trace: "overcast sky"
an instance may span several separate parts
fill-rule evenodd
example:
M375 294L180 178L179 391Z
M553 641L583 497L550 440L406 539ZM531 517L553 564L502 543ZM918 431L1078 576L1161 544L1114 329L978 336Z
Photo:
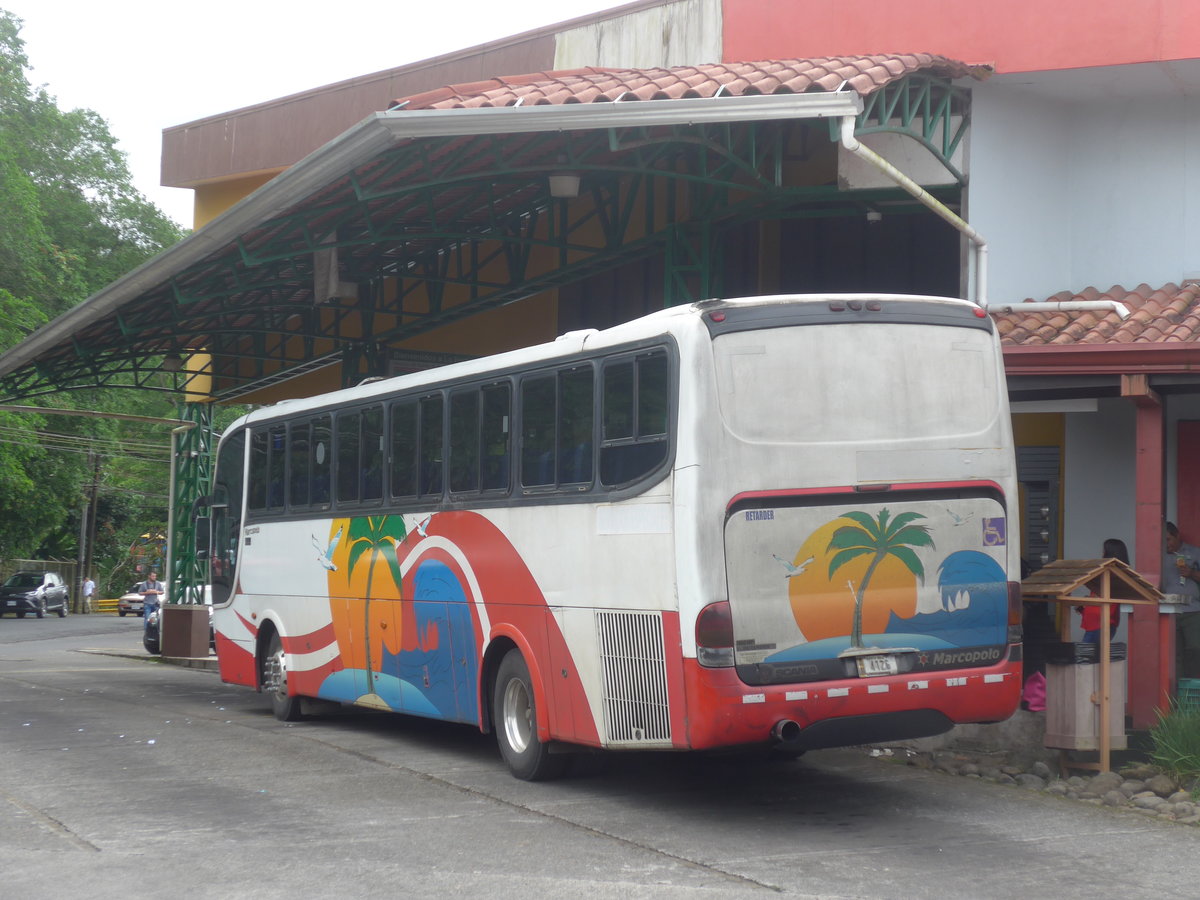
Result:
M323 0L207 0L178 4L154 0L0 0L0 7L20 17L32 84L46 86L61 108L89 107L105 119L128 157L136 187L178 222L191 226L192 191L159 187L161 131L168 127L352 77L367 74L621 5L627 0L457 0Z

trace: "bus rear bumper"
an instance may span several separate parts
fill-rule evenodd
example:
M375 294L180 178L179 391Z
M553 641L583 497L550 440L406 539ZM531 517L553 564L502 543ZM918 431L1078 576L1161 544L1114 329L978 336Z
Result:
M1020 702L1022 665L1019 658L988 667L869 678L762 686L745 685L732 668L703 668L693 659L684 659L685 687L687 694L687 749L698 749L773 742L797 749L812 749L917 738L943 733L957 724L994 722L1010 718Z

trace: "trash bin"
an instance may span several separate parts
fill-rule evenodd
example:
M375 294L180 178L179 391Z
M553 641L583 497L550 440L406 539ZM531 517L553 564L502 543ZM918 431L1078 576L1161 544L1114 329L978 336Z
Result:
M1049 748L1084 750L1100 750L1101 666L1099 662L1099 644L1060 642L1047 647L1046 686L1046 723L1045 746ZM1126 671L1127 644L1114 642L1110 646L1109 682L1109 749L1126 749L1125 731Z

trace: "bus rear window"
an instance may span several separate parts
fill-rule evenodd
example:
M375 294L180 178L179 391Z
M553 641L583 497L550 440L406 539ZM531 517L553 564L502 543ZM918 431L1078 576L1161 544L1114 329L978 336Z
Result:
M986 331L936 326L858 323L779 328L726 334L714 340L721 414L726 425L741 440L771 443L841 443L906 440L977 433L991 426L1000 412L993 338Z

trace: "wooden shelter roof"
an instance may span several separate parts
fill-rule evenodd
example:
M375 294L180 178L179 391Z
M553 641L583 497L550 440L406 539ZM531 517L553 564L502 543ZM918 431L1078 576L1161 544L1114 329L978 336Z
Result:
M1022 581L1022 598L1027 600L1062 601L1078 602L1081 598L1074 594L1081 588L1089 590L1094 596L1089 602L1108 600L1124 603L1156 603L1163 597L1158 590L1128 565L1116 559L1054 560ZM1104 585L1107 579L1108 585L1107 592Z

